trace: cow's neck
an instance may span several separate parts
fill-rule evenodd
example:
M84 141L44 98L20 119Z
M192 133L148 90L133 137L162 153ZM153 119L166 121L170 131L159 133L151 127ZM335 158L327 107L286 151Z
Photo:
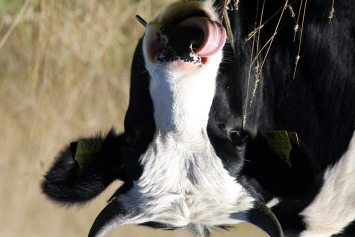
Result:
M207 125L209 113L215 91L215 75L206 76L205 74L200 75L196 75L179 78L169 75L165 75L151 80L150 91L154 106L154 117L157 129L161 132L172 132L176 134L182 134L194 137L195 136L200 136L202 132L204 135Z

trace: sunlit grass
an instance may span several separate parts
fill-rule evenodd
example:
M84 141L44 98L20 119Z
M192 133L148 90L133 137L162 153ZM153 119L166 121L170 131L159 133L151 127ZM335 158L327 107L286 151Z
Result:
M78 136L92 134L100 130L107 130L113 126L118 130L122 130L123 120L128 103L130 64L137 39L142 36L144 29L135 19L135 15L139 14L148 21L167 1L161 0L147 1L131 0L110 1L90 0L71 1L27 0L0 0L0 67L0 181L0 224L0 236L86 236L95 217L104 206L106 201L118 184L116 184L86 208L63 209L49 202L40 192L39 183L44 173L49 167L59 149ZM114 231L108 236L117 236L124 232L126 236L138 236L141 232L146 236L161 236L166 233L128 226ZM170 236L182 236L184 232L171 232Z

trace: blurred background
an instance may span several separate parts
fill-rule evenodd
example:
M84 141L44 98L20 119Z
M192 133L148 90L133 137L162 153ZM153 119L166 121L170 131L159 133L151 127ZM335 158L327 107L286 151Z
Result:
M165 0L59 0L0 0L0 161L0 236L15 237L22 236L29 237L86 236L95 218L113 192L121 184L114 183L97 199L83 207L62 208L48 201L41 193L39 185L43 175L48 169L59 149L76 137L83 135L91 135L98 131L108 131L112 126L121 132L123 128L123 119L128 105L130 65L137 40L144 34L144 29L135 19L136 13L148 21L158 14L169 1ZM153 230L143 227L128 225L114 229L108 236L192 236L188 231L169 232ZM268 236L262 231L247 224L241 224L229 231L217 230L213 236Z

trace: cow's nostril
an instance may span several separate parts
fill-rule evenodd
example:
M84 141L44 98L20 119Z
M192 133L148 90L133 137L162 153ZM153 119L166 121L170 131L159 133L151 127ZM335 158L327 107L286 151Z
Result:
M199 33L199 37L198 40L193 40L191 43L192 49L195 53L195 50L201 47L204 41L204 36L203 32L200 31Z
M134 146L136 142L136 138L135 134L130 133L130 134L127 135L126 140L126 141L129 145Z

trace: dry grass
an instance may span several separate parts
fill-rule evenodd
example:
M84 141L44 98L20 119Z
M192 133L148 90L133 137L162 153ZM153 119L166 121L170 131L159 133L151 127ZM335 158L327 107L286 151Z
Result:
M97 0L60 1L38 0L0 0L0 151L0 188L0 236L85 236L97 214L104 206L106 201L118 184L114 185L99 198L91 203L89 207L67 209L59 208L48 201L40 192L39 183L44 173L50 165L57 151L72 139L80 135L93 134L99 130L107 130L113 126L122 131L123 121L128 102L130 63L137 40L143 33L144 29L135 19L134 15L139 14L147 20L152 19L152 14L164 4L165 0L144 1L132 0L109 1ZM146 228L133 226L124 226L111 232L108 236L143 236L184 236L187 232L166 232L150 230ZM261 231L257 230L247 236L254 236ZM248 228L245 224L238 229Z

